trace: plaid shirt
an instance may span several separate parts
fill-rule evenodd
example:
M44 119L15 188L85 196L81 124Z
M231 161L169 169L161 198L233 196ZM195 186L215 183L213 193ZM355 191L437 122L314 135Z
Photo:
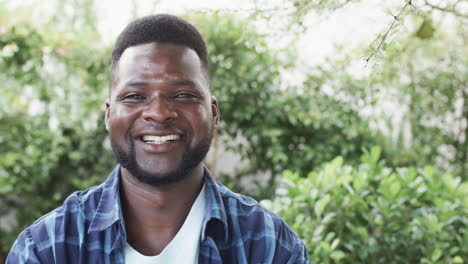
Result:
M21 263L124 263L124 256L123 249L126 243L126 235L119 194L120 166L118 165L103 184L91 188L85 191L74 193L67 198L62 206L42 217L21 233L12 247L7 258L6 264ZM253 199L232 192L222 185L214 181L206 168L205 170L205 194L206 203L200 243L199 263L276 263L280 264L291 263L309 263L306 249L303 243L294 232L284 222L280 217L264 209Z

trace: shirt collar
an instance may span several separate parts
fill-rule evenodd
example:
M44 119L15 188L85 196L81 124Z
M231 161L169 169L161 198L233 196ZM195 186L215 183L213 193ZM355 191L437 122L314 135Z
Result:
M125 231L122 213L119 188L120 188L120 174L121 166L117 165L107 179L102 185L102 193L95 213L88 230L88 233L96 231L102 231L108 228L117 222L120 222L123 231L124 229ZM216 225L215 222L218 222L225 231L217 235L223 235L224 240L228 240L228 227L226 211L224 205L220 192L216 183L207 168L204 166L205 192L205 214L202 229L202 239L204 241L208 225Z
M89 228L88 233L95 231L102 231L108 228L116 222L123 219L121 209L120 197L119 193L120 181L120 165L117 165L107 179L102 185L102 193L97 207Z

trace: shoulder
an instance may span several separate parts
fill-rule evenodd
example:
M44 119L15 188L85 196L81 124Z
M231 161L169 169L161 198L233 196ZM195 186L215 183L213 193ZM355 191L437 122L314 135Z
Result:
M40 240L45 236L40 234L44 232L53 228L57 231L58 227L65 228L73 224L73 225L80 224L76 222L89 220L94 214L99 203L102 191L102 187L100 184L99 186L95 186L83 191L76 191L66 198L63 205L48 213L37 220L28 228L35 239L36 238ZM59 235L56 232L55 235Z
M287 225L281 217L274 213L264 208L254 199L248 196L233 192L223 185L217 182L219 192L220 192L222 198L226 213L229 218L236 219L242 218L240 219L251 221L250 224L254 224L254 225L245 226L248 228L252 228L257 226L253 223L259 223L266 226L266 228L272 228L278 231L282 228L286 228L288 232L294 233Z
M22 232L14 243L8 255L6 260L6 264L27 263L40 263L37 257L37 248L32 239L31 232L29 227Z
M254 251L263 252L264 256L271 254L271 259L275 263L308 263L307 252L303 242L297 235L285 222L280 216L264 208L253 198L233 192L218 182L218 188L222 198L226 213L230 240L242 240L245 247L249 245Z
M86 229L86 225L92 217L99 202L102 190L101 185L90 188L84 191L78 191L73 193L64 201L63 205L57 208L38 219L30 226L21 232L10 251L7 259L7 263L39 263L40 255L48 254L49 249L53 248L60 243L65 243L68 237L77 237L82 236Z

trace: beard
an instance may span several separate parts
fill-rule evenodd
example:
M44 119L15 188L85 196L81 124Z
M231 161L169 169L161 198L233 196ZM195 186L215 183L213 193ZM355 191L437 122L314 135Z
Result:
M144 170L139 166L136 158L135 145L133 140L128 140L129 146L127 151L121 148L110 138L113 153L117 161L123 167L136 179L142 183L155 187L160 187L170 185L181 181L190 175L193 169L199 165L204 159L209 150L212 139L212 130L209 135L201 142L196 146L191 148L187 142L186 150L183 154L182 159L177 169L171 172L162 174L158 173L150 173Z

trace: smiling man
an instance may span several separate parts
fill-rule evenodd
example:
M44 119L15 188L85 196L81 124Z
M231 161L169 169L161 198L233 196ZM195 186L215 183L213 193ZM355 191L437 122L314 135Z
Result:
M302 242L280 217L264 209L253 199L233 193L221 184L215 182L203 162L211 143L213 132L219 121L219 109L217 101L211 94L206 46L199 32L189 23L177 17L168 15L156 15L138 19L127 26L117 39L112 55L110 90L106 108L105 121L114 155L119 163L104 183L84 191L74 193L66 199L62 206L44 216L22 232L9 253L6 263L282 263L309 263L307 252Z

